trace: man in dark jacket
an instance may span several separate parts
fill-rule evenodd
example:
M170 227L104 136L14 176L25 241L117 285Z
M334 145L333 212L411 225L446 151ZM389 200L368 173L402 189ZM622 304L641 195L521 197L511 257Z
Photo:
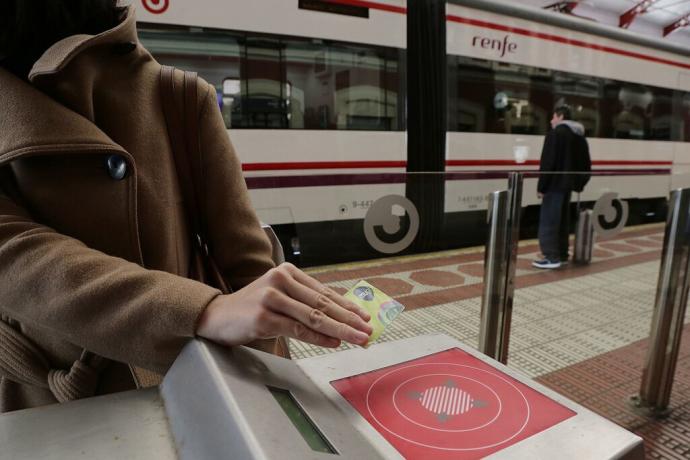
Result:
M581 192L590 178L591 164L588 145L584 135L583 125L571 119L571 109L567 106L560 106L555 109L551 122L552 129L545 138L540 163L540 177L538 183L538 196L543 199L541 209L538 235L540 248L544 258L533 262L534 267L550 269L557 268L568 261L569 207L572 191ZM578 172L580 174L568 174Z

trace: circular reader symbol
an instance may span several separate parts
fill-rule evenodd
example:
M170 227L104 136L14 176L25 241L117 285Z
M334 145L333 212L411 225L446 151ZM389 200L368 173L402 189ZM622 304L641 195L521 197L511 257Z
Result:
M420 222L418 211L411 201L401 195L387 195L374 202L369 209L364 220L364 233L367 241L371 247L382 253L389 254L397 253L408 247L418 234ZM395 238L402 228L401 222L405 212L409 218L409 226L406 233L394 242L383 241L377 233L376 228L382 229L383 233ZM395 210L400 207L404 212L402 216Z
M613 192L609 192L602 195L595 203L592 214L592 224L596 232L601 235L607 237L613 236L620 232L624 227L628 218L628 203L617 198L618 194Z

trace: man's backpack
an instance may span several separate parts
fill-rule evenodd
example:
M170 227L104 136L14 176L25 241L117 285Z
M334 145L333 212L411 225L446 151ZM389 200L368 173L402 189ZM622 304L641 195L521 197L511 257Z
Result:
M583 136L575 136L578 143L575 150L575 154L573 160L573 171L578 172L573 179L573 190L577 192L581 192L589 181L591 177L591 161L588 144L586 138Z

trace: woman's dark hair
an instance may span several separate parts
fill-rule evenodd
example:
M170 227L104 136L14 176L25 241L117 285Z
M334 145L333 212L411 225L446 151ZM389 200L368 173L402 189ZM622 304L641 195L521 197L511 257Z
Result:
M557 107L556 107L554 111L554 113L558 115L563 117L564 120L571 120L572 118L572 112L571 108L567 105L561 105Z
M118 25L123 8L117 6L117 0L0 0L0 65L22 78L26 78L35 61L52 45L63 38L77 34L97 34Z

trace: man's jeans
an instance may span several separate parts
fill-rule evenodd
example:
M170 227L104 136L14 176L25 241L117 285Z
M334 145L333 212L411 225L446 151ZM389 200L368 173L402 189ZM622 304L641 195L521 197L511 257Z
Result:
M541 207L539 225L538 236L540 248L545 258L551 261L566 261L568 258L569 240L569 208L571 192L552 191L544 194Z

